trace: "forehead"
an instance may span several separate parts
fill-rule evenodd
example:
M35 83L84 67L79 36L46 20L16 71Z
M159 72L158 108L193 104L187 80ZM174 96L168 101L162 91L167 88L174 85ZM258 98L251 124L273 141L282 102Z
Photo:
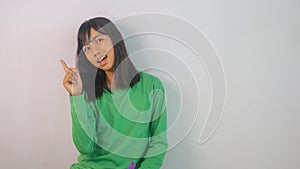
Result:
M99 32L92 28L90 30L90 36L89 38L87 33L86 35L86 39L90 39L95 37L98 36L104 36L104 34L99 33Z
M85 45L87 45L96 38L98 37L102 37L107 36L105 34L101 34L101 33L92 28L91 28L89 33L91 34L86 33L85 38L84 46Z

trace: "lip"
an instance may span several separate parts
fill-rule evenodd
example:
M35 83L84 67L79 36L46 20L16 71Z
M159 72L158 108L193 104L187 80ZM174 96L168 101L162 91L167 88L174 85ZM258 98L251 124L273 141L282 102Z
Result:
M97 60L97 63L99 63L105 58L107 58L107 55L102 56L101 58Z

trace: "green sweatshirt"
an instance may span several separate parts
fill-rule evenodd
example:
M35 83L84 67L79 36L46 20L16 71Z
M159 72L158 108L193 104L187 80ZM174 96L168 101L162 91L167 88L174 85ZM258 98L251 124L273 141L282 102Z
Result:
M147 73L140 72L140 81L130 88L126 89L112 90L112 94L106 91L103 95L94 102L86 102L86 93L76 96L70 96L71 113L72 121L72 135L73 141L80 154L78 158L78 162L71 165L70 169L127 169L131 162L137 163L135 169L159 169L162 164L168 147L166 129L167 131L167 121L165 103L165 97L163 85L159 79Z

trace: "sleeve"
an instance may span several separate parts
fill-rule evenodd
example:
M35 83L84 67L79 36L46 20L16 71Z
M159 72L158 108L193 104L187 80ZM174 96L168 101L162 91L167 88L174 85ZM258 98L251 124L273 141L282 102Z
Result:
M96 110L94 105L85 101L84 96L84 92L83 94L76 96L71 96L70 94L71 115L72 121L72 135L73 141L76 147L81 154L89 154L93 152L95 148L96 144L96 138L97 140L96 133Z
M140 166L139 169L157 169L161 168L164 159L167 151L168 146L167 137L167 117L166 113L165 94L164 89L160 81L158 81L153 92L153 116L153 120L150 124L150 138L148 146L148 149Z

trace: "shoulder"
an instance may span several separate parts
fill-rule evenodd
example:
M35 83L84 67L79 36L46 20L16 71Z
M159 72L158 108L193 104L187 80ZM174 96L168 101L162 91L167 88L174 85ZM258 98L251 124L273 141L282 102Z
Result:
M140 72L140 76L142 81L150 82L151 84L151 82L154 83L161 83L160 79L157 77L151 74L143 72Z
M160 79L157 77L151 74L144 72L139 72L140 76L140 80L142 84L143 83L145 85L150 86L148 87L153 86L150 88L163 88L163 85Z

